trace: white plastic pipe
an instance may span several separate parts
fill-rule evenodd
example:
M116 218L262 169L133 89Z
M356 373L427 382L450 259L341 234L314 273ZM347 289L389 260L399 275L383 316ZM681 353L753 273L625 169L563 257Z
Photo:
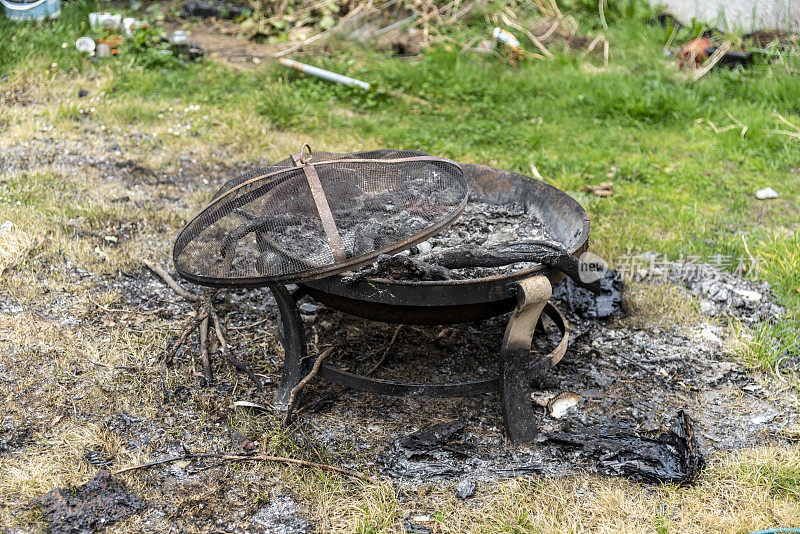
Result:
M278 63L283 66L288 67L313 76L326 80L331 81L345 85L352 85L360 87L365 90L369 91L373 87L369 83L306 64L302 63L286 58L278 58Z

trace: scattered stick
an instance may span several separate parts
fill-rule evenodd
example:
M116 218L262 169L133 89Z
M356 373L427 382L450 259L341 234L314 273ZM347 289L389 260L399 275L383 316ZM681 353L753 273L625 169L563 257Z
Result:
M698 80L713 68L730 49L732 45L730 41L725 41L719 46L704 64L702 68L696 71L693 75L693 80Z
M558 29L562 22L562 17L558 16L552 24L550 28L543 34L537 37L541 42L543 42L550 38L551 35Z
M316 358L313 366L310 372L292 389L286 413L283 419L283 424L287 425L290 420L295 404L300 393L310 380L314 378L318 372L323 362L339 345L335 344L325 350Z
M775 110L774 114L781 123L793 129L794 131L790 130L776 129L771 130L767 130L767 132L777 134L784 135L800 140L800 127L790 121L784 117L779 113Z
M541 181L546 181L545 179L540 173L538 169L534 164L535 163L530 163L530 167L531 173L533 177Z
M256 386L260 393L264 393L263 386L261 382L247 365L233 355L228 349L227 343L222 328L221 323L216 312L212 308L210 311L210 315L213 322L215 333L220 345L220 350L227 358L236 369L247 374L250 379Z
M176 354L179 348L185 344L189 337L201 324L207 318L208 314L203 314L202 310L198 310L197 314L188 321L183 331L176 341L166 350L164 361L170 367L173 363L175 354Z
M247 374L251 381L255 384L259 391L263 393L263 386L250 368L230 352L219 317L213 307L213 300L218 290L209 289L202 295L188 291L180 286L161 266L145 261L146 266L180 296L198 305L195 316L190 318L181 334L175 342L167 348L162 362L171 366L174 361L174 357L180 347L188 341L189 337L196 329L200 327L200 358L203 369L203 375L208 385L213 380L213 372L210 359L209 346L209 328L213 325L215 336L219 344L219 349L236 369ZM269 319L265 320L255 324L260 324Z
M534 45L548 58L553 58L554 56L534 34L530 31L514 21L511 20L505 13L501 13L500 16L504 23L513 28L523 32Z
M386 358L390 349L394 344L403 325L402 324L397 326L392 337L389 342L383 350L382 354L380 358L365 374L365 376L369 376L373 373L382 365Z
M211 366L209 357L208 344L209 313L207 313L201 322L199 328L200 358L203 369L203 375L206 381L206 385L212 384L213 376L213 372Z
M608 26L605 18L604 11L604 6L605 0L599 0L598 5L600 19L603 27L606 31L608 30Z
M367 481L372 481L371 477L359 472L326 464L319 463L287 457L259 454L250 456L238 455L229 455L209 453L201 453L195 454L190 453L179 456L176 456L155 461L131 466L113 471L112 475L118 475L136 470L143 469L178 461L196 459L217 459L227 461L262 461L295 465L300 467L313 468L334 472Z
M273 320L269 317L264 319L248 325L244 325L236 327L237 326L232 326L228 327L228 331L232 331L247 330L261 325L267 322Z
M145 261L145 265L153 272L159 276L175 293L187 300L194 302L198 302L202 299L201 295L196 294L186 290L177 283L160 265L154 264L148 261Z
M324 462L321 454L311 441L304 429L302 425L297 425L297 427L301 432L306 443L312 450L320 461L320 462ZM260 453L265 454L264 449Z

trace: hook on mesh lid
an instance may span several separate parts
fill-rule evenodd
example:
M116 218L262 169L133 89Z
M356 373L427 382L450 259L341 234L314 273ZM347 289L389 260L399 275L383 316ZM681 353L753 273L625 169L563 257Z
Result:
M296 166L300 166L308 164L312 157L312 149L308 143L304 143L298 153L292 155L292 159ZM306 156L305 150L308 149L308 152Z

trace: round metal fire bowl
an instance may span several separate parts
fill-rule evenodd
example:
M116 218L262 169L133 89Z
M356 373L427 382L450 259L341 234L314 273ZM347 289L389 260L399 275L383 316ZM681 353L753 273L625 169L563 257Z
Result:
M459 323L484 319L507 313L514 309L516 301L509 289L516 281L544 274L553 285L566 276L559 271L540 265L532 268L477 279L436 281L404 281L373 278L354 284L344 284L339 275L301 283L302 287L315 299L335 309L357 316L385 322L413 324L440 324ZM583 207L565 192L536 179L508 171L475 164L460 164L471 189L471 197L483 202L501 204L521 204L546 224L551 235L576 257L587 250L591 224Z

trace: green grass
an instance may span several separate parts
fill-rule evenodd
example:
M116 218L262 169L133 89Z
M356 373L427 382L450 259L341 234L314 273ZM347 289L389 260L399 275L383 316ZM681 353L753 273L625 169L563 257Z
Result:
M277 131L328 140L331 148L344 138L348 148L400 147L418 149L464 161L481 162L529 174L533 164L551 184L575 194L584 185L612 179L616 194L604 199L578 194L593 220L592 248L612 261L629 251L655 250L672 257L726 255L736 259L746 256L742 235L762 259L763 274L791 314L754 332L760 347L751 360L770 367L781 355L797 353L800 247L798 232L800 141L770 132L777 126L776 112L800 124L800 84L792 70L800 65L797 55L786 54L782 63L759 62L747 69L715 69L696 82L671 67L662 50L670 31L641 22L650 14L632 1L608 8L610 65L603 69L600 56L584 56L551 45L556 58L546 61L531 60L514 67L492 58L466 54L448 41L436 45L419 59L402 59L340 41L335 55L312 53L300 60L429 100L431 105L408 104L379 90L370 92L333 84L270 64L244 72L208 60L199 64L154 61L147 53L146 38L130 46L121 58L93 63L73 49L78 35L98 35L88 28L87 13L96 7L92 1L66 3L58 21L20 24L0 19L0 72L17 88L55 62L63 75L78 81L102 78L103 97L90 120L148 132L164 124L166 110L197 104L203 108L192 119L192 132L201 144L226 146L249 157L269 141L260 139L260 132ZM56 114L56 126L85 124L74 87ZM561 7L579 8L577 19L583 32L597 32L596 3L576 0ZM459 43L488 31L482 15L460 27L441 30ZM754 191L769 185L782 194L777 201L757 202ZM689 40L697 28L680 30L675 43ZM28 193L7 189L14 198Z
M786 316L757 325L752 332L752 338L745 346L742 354L751 365L769 369L781 374L783 367L781 359L795 357L800 353L800 232L796 232L792 235L777 235L772 231L758 243L759 272L763 278L769 282L780 304L786 308ZM797 376L786 378L797 380Z

